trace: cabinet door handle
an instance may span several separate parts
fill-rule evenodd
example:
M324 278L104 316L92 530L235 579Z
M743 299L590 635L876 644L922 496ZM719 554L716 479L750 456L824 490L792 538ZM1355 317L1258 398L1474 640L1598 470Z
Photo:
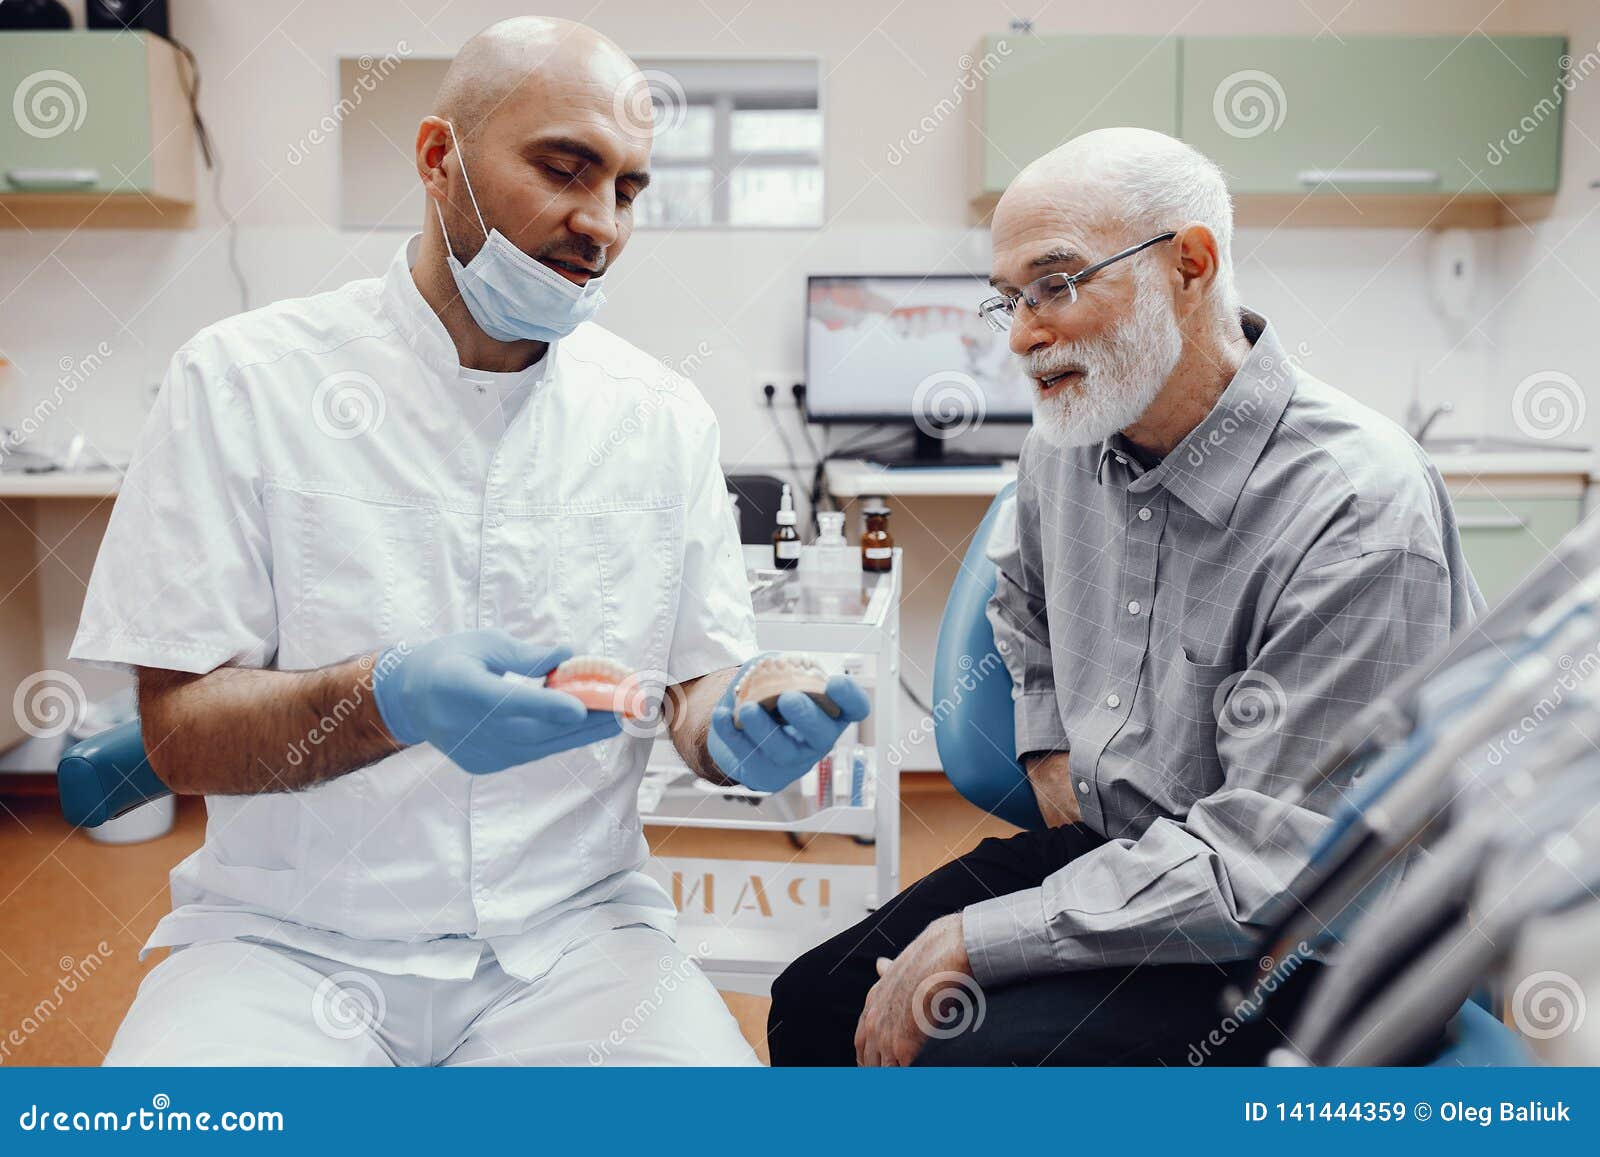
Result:
M69 168L12 168L7 170L5 176L8 183L15 189L41 191L92 188L100 183L99 169L81 167Z
M1300 171L1297 175L1299 183L1306 186L1315 186L1323 183L1353 185L1368 184L1434 185L1440 181L1438 171L1421 169L1352 169L1310 169Z
M1527 519L1514 514L1504 515L1474 515L1458 516L1457 525L1459 530L1527 530Z

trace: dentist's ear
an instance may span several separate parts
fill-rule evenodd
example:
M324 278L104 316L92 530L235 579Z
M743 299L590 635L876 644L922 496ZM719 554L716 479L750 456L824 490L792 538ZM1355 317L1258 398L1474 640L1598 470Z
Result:
M442 118L430 115L422 119L419 125L415 145L415 161L418 175L429 195L442 202L447 202L448 190L448 178L445 168L445 159L453 151L454 143L449 124Z

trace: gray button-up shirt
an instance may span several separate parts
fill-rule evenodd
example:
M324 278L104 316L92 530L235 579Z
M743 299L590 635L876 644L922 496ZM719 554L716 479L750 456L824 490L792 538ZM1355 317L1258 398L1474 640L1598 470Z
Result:
M1098 447L1061 450L1031 433L1021 451L1014 528L990 549L1000 571L988 614L1014 685L1017 754L1069 750L1070 781L1086 825L1110 841L1049 876L1040 887L975 904L964 911L965 943L978 980L989 984L1063 970L1113 965L1230 960L1250 956L1349 785L1332 779L1292 806L1280 799L1286 787L1305 781L1341 724L1483 608L1483 601L1464 561L1448 493L1436 469L1399 426L1301 370L1263 319L1246 311L1242 325L1254 348L1208 416L1160 463L1146 470L1119 434Z

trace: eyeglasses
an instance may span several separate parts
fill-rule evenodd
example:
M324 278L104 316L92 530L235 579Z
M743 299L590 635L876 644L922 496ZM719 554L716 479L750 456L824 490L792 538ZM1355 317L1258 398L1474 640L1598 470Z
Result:
M1086 267L1076 274L1056 273L1048 274L1030 283L1017 296L999 295L985 300L979 307L979 314L996 333L1008 332L1018 305L1024 303L1037 314L1048 308L1058 308L1076 301L1076 286L1107 267L1157 244L1175 238L1176 231L1168 231Z

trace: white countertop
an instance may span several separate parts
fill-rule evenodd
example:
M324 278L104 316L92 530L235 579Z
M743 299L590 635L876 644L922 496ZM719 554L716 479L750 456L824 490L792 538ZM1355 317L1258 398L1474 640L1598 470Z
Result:
M1597 474L1594 452L1552 451L1536 451L1455 453L1436 452L1429 454L1440 472L1447 477L1470 476L1490 477L1503 476L1533 476L1540 477L1570 475L1592 478Z
M890 468L862 460L836 459L829 462L826 473L827 490L838 498L880 497L994 495L1016 476L1016 461L1006 461L998 467ZM1451 481L1509 479L1568 479L1573 486L1600 475L1594 452L1529 451L1460 453L1435 452L1430 455L1441 473Z
M0 472L0 499L36 499L45 498L90 499L113 497L118 493L123 475L121 471L110 469L95 469L79 471L53 471L40 473Z
M857 459L835 459L828 463L826 475L828 492L843 498L870 496L992 496L1016 476L1016 462L1007 460L997 467L890 468ZM1600 478L1600 466L1593 452L1526 451L1522 452L1433 453L1433 461L1446 478ZM0 472L0 499L98 499L117 495L123 474L115 469L97 470L32 474Z

